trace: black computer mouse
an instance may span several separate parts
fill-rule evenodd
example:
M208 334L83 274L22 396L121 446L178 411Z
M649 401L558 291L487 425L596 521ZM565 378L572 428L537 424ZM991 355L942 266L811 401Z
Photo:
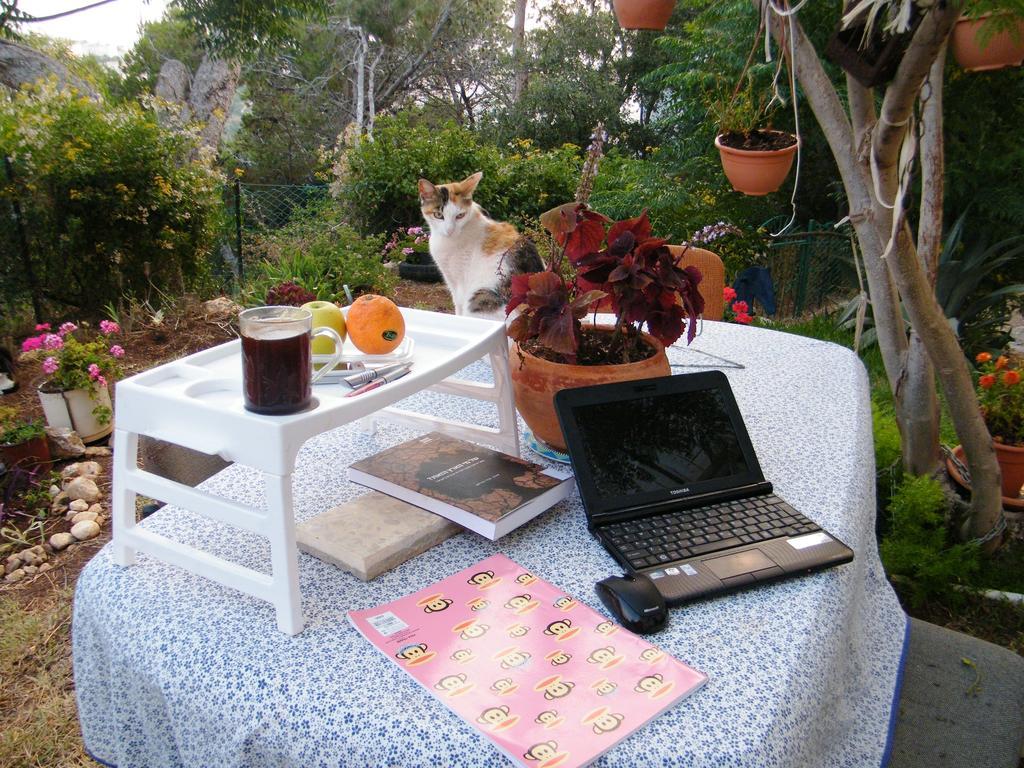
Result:
M648 634L656 632L663 628L668 618L667 604L651 579L642 574L627 574L620 577L609 577L595 584L597 593L603 603L621 625L637 634Z

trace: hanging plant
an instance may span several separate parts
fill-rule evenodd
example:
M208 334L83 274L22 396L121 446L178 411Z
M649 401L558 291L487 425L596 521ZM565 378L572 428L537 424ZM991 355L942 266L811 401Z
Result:
M613 0L613 6L619 25L624 29L651 30L664 30L670 18L676 4L676 0Z
M984 13L974 18L961 16L954 29L952 39L953 52L958 64L967 71L986 71L1021 65L1024 60L1024 19L1005 13Z
M923 18L925 9L931 5L931 0L862 0L846 4L843 16L827 44L825 52L827 58L842 68L865 87L875 87L891 81L918 25Z

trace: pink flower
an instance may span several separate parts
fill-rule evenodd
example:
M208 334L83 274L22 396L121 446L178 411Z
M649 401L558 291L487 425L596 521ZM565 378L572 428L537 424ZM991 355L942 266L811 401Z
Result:
M59 335L50 333L45 335L43 338L42 343L45 348L57 350L61 349L64 345L62 338Z
M115 322L106 320L100 320L100 329L103 334L108 335L120 333L121 330L119 324Z
M408 228L407 233L411 235L423 235L423 228L419 226L416 226Z
M748 304L744 301L737 301L732 304L732 309L735 313L740 314L744 314L748 312L749 308Z
M93 363L88 366L88 372L91 379L96 380L100 375L100 369L97 363Z
M723 298L726 303L732 302L736 297L736 292L733 288L729 286L725 286L723 289Z
M58 361L54 357L50 356L43 361L42 366L43 371L48 375L55 373L59 366Z
M419 244L424 242L428 239L426 237L421 235L422 236L417 236L415 239L415 243Z
M59 327L58 332L61 336L63 336L76 330L77 330L78 326L73 323L69 321L64 323Z
M735 318L735 322L742 324L750 324L752 321L752 317L744 312L736 314Z
M35 326L35 331L39 332L44 331L50 331L51 327L50 323L42 323Z
M43 344L43 336L39 336L37 337L27 337L22 343L22 351L27 352L37 350L41 348Z
M107 388L107 382L104 376L101 375L96 378L96 381L99 387L103 388Z
M414 248L410 247L406 247L402 249L402 251L404 255L409 255L413 253L414 253Z
M114 345L110 347L109 351L112 356L116 358L122 358L125 354L125 350L119 345Z

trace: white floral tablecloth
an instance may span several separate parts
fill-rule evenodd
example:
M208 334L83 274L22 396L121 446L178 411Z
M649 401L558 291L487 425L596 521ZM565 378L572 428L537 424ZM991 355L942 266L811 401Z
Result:
M299 561L306 629L294 638L278 632L272 606L140 554L138 565L123 569L112 562L109 544L87 565L77 584L73 620L74 669L79 713L86 748L99 762L119 766L498 766L508 763L490 744L375 651L344 618L345 610L366 608L428 585L498 551L600 611L593 583L619 569L588 531L577 495L496 543L466 531L368 584L302 553ZM766 475L781 496L855 549L854 562L831 570L672 610L668 628L652 638L655 644L711 676L708 686L630 736L596 763L609 766L879 766L885 758L905 638L906 619L884 575L875 544L875 488L867 374L853 352L828 343L760 329L707 322L690 349L669 349L676 374L718 363L701 351L743 364L743 369L725 367ZM294 479L297 518L304 519L365 492L345 480L348 463L412 436L402 428L383 423L372 436L352 425L317 436L303 447ZM261 539L182 510L166 506L142 524L245 565L269 572L269 550ZM206 482L207 487L229 497L259 504L262 489L256 472L236 464ZM497 416L486 403L424 392L413 399L442 414L494 425ZM476 364L463 373L468 378L488 376L486 365Z

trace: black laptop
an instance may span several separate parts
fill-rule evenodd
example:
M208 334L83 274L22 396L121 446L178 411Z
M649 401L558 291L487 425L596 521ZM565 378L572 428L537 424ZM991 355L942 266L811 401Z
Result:
M591 531L628 571L649 575L670 605L849 562L854 552L773 493L763 474L725 374L712 371L563 390L555 396L556 409L568 449Z

